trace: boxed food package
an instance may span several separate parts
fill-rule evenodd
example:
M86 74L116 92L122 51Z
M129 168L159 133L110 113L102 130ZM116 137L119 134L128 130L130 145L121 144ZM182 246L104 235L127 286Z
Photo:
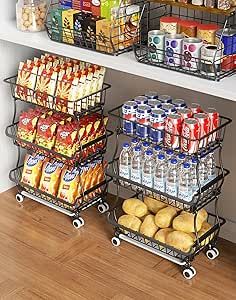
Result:
M79 12L78 10L70 9L68 10L66 10L62 11L62 15L63 33L63 42L71 44L74 44L74 14L80 13Z
M62 13L64 9L62 8L57 8L55 9L51 9L50 12L51 24L52 36L52 40L60 42L62 42L63 23L62 20Z
M82 10L82 4L83 0L72 0L72 8L78 10Z
M100 17L101 15L101 1L99 0L91 0L91 11L93 16L95 16Z
M91 4L92 0L82 0L82 10L85 12L91 13L92 3Z
M72 8L72 2L74 1L70 0L59 0L59 4L61 8L63 8L67 9Z
M113 52L118 50L119 48L119 26L113 21L106 19L102 19L97 21L96 26L96 33L97 39L96 46L96 50L108 53L113 53Z

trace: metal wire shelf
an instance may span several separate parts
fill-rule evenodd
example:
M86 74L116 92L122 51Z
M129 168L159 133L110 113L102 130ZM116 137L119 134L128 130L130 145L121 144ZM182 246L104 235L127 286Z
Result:
M72 24L65 18L61 26L56 16L51 14L59 7L59 1L53 0L50 5L45 24L48 36L53 41L102 53L112 55L119 55L126 52L132 51L133 44L137 39L139 35L139 17L141 13L141 10L144 4L145 0L138 0L132 1L132 4L140 6L140 11L138 12L127 13L130 5L126 4L122 1L111 21L103 19L97 19L94 17L88 17L88 14L82 12L78 12L77 17L73 20ZM102 23L101 27L98 31L98 21ZM128 26L123 24L128 21ZM86 18L90 21L89 22L85 22Z
M203 47L200 48L199 57L195 57L187 50L185 50L181 53L174 53L172 49L169 47L161 49L157 49L155 45L149 44L148 39L148 32L152 30L156 30L160 29L160 18L164 16L168 16L180 18L187 20L196 21L204 24L213 23L218 25L225 30L227 28L236 29L236 21L235 8L226 11L215 9L211 9L203 7L199 7L194 5L177 2L157 0L158 1L147 1L144 6L142 17L140 21L142 25L140 31L140 37L137 43L134 44L134 50L135 56L138 62L171 70L210 80L218 81L226 77L231 76L236 73L236 64L235 41L232 39L228 46L231 49L230 54L225 52L221 40L222 42L223 31L219 38L219 42L215 42L216 48L213 56L210 58L203 55Z
M89 95L75 101L71 101L59 98L54 95L49 95L45 93L43 95L43 101L39 100L37 96L38 91L17 84L17 75L12 76L3 80L10 85L13 99L18 100L35 105L48 108L53 111L60 112L80 118L82 116L90 113L94 113L100 111L103 107L105 103L106 95L106 91L111 88L111 84L104 83L102 89ZM27 96L27 100L23 97L18 97L21 93ZM18 90L18 93L15 92Z

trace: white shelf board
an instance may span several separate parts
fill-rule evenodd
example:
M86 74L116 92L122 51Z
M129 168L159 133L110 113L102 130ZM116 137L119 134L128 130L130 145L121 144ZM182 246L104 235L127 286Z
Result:
M2 20L0 25L2 29L0 33L0 39L6 41L33 48L47 52L49 52L85 61L96 64L99 64L111 69L135 75L154 80L164 83L192 90L214 96L234 101L236 101L236 76L226 78L219 82L215 82L168 70L138 63L135 58L133 52L126 53L115 57L75 47L54 42L49 39L46 32L34 33L27 33L21 32L16 29L15 21L6 21Z

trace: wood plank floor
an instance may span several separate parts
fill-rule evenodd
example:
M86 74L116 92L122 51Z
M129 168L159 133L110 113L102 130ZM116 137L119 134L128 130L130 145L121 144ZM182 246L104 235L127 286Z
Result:
M236 246L231 243L221 240L219 244L221 255L216 261L210 262L203 254L199 255L194 263L198 273L197 277L190 281L184 280L178 266L124 242L119 248L113 248L110 242L113 231L105 217L100 215L94 207L83 214L86 223L85 227L79 230L74 229L69 218L63 215L30 200L26 200L22 206L15 202L15 190L13 189L0 195L1 206L0 219L0 299L26 300L31 299L52 299L56 300L65 299L92 299L96 300L105 299L119 300L180 299L199 299L203 300L216 299L236 299Z

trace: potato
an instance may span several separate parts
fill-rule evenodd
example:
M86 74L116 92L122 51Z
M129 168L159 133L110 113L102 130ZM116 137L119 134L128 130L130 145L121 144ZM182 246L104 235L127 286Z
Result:
M131 198L124 201L122 206L123 210L126 214L132 215L138 217L142 217L148 214L148 209L145 203L142 203L144 202L140 200L135 198Z
M186 212L181 212L181 214L174 219L173 222L173 227L175 230L182 231L188 233L195 232L194 221L194 214ZM196 224L196 229L198 232L201 228L203 223L207 218L207 213L205 210L201 210L197 213Z
M155 239L165 244L166 243L166 239L168 234L174 230L171 228L164 228L159 230L158 230L156 234L155 235L154 239Z
M177 214L177 209L173 207L169 206L158 211L155 217L155 222L158 227L162 228L166 228L171 226L172 221Z
M118 220L118 224L119 224L130 229L134 231L136 231L138 232L140 228L142 222L136 217L131 215L122 215Z
M202 236L212 228L212 225L205 221L206 222L203 222L202 226L199 232L198 233L198 238L200 238ZM200 243L202 247L203 246L207 244L213 239L214 235L214 234L213 232L210 236L205 239Z
M166 207L167 205L167 204L160 201L147 196L144 198L144 202L147 206L149 211L155 214L161 209Z
M180 231L173 231L168 234L166 238L166 244L175 248L183 252L189 252L191 248L194 243L194 239L193 238L190 234Z
M155 217L152 215L150 214L146 216L140 228L140 233L149 237L153 237L157 231L158 229L158 228L155 223Z

